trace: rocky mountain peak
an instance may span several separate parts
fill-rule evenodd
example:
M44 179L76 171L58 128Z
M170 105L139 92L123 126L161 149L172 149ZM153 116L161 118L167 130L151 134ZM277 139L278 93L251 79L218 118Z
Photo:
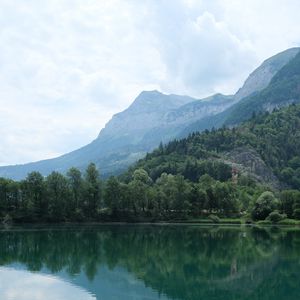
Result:
M195 99L187 96L171 95L164 94L156 90L152 91L142 91L128 108L128 109L123 112L137 113L141 113L145 112L149 113L154 112L161 112L163 113L170 110L170 109L174 109L180 106L195 100Z
M244 84L237 92L234 97L235 97L236 102L246 97L267 87L270 82L277 72L298 54L300 50L300 47L291 48L277 54L271 57L266 60L256 69L252 72L246 80Z

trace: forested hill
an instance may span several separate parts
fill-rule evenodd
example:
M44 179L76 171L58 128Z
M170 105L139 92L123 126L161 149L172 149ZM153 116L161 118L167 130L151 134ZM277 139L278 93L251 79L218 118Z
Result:
M221 179L226 175L221 173L224 168L223 163L235 167L241 172L245 172L260 180L271 183L276 183L277 178L281 183L281 186L291 186L289 187L300 189L300 105L293 105L270 113L266 113L252 116L250 120L237 127L230 129L225 127L216 130L206 131L199 133L194 133L186 138L179 140L175 140L165 145L160 147L141 160L132 168L128 172L123 178L129 178L134 169L141 168L147 171L151 178L155 181L163 173L182 174L184 177L193 181L198 181L201 175L207 173L216 179Z
M77 168L71 168L65 176L56 172L44 177L38 172L29 173L24 181L16 182L8 179L0 178L0 220L4 222L50 222L79 221L142 221L181 220L205 218L217 223L220 217L242 217L245 222L264 220L268 222L298 222L287 218L300 219L300 105L292 105L277 111L253 116L250 120L235 128L224 128L192 134L185 139L172 141L166 145L162 145L131 168L119 178L111 177L103 183L100 178L95 165L91 163L83 175Z

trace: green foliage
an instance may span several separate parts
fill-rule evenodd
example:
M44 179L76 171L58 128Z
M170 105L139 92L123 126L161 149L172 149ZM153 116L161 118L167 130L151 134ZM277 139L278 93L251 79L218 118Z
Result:
M122 198L122 192L121 185L117 179L116 177L110 177L107 181L105 187L104 196L105 201L105 205L111 209L113 215L117 215L121 204L120 202Z
M220 218L216 215L209 215L208 218L210 220L214 223L220 223Z
M47 196L49 203L48 212L50 220L57 221L65 221L67 218L70 211L68 206L70 202L70 191L68 187L68 183L66 178L61 174L57 172L52 172L46 179L46 188Z
M101 182L99 173L94 164L90 164L83 175L79 170L72 168L64 175L54 172L46 178L36 172L31 173L21 182L0 178L0 217L3 220L7 214L15 221L30 222L49 221L53 222L72 221L140 221L206 219L210 215L229 218L234 218L250 214L254 220L264 220L269 216L269 222L281 222L280 218L285 214L290 218L300 218L300 178L299 157L300 141L299 137L300 121L300 105L293 105L270 114L254 116L249 122L232 129L227 128L191 134L187 139L175 140L166 145L161 145L121 176L109 178L105 183ZM228 160L228 152L239 147L254 150L281 180L282 185L292 188L273 195L269 188L256 181L252 176L238 174L237 180L232 175L232 168Z
M285 214L281 214L277 211L272 211L274 212L271 212L267 218L267 220L271 221L273 223L277 223L285 219L286 219L287 216Z
M278 200L277 200L272 192L266 191L261 194L255 202L254 207L252 212L252 216L254 220L265 220L268 215L275 210L278 206Z
M267 165L283 183L295 189L300 189L300 177L299 158L300 140L299 136L300 126L300 105L291 105L291 106L275 111L271 114L258 114L247 122L233 129L227 128L190 134L187 138L173 141L148 154L145 159L141 160L120 178L130 178L127 173L132 174L136 169L141 168L147 171L153 181L160 177L162 173L173 174L173 175L180 174L190 181L197 182L202 175L208 174L216 180L225 181L231 179L231 167L223 161L223 153L241 147L248 149L254 149Z
M293 217L294 209L299 208L300 208L299 204L300 195L300 191L296 190L285 190L281 192L280 196L280 200L281 210L286 214L288 218L292 218Z
M285 219L278 222L279 225L284 225L291 226L300 225L300 221L299 220L291 219Z
M84 207L86 216L87 214L91 218L95 218L98 212L98 208L101 207L102 196L101 189L101 185L100 180L99 173L94 163L90 163L86 170L85 177L85 186L84 197L85 201L84 203L85 207Z
M272 225L272 222L269 220L260 220L256 223L259 225Z
M300 220L300 209L298 208L297 207L294 211L293 216L295 219Z

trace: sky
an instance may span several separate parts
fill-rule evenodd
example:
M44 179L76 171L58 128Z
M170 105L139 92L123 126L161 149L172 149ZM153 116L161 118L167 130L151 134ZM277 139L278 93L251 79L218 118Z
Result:
M165 93L183 94L201 98L217 92L232 94L242 85L248 74L252 71L265 59L288 48L300 45L300 0L70 0L0 0L0 165L24 163L54 157L85 145L97 137L100 130L113 115L129 106L141 91L157 89Z

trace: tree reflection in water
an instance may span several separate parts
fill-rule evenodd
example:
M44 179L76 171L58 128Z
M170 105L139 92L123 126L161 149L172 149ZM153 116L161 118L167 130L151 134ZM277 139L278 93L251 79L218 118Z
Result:
M47 270L52 273L66 272L70 278L76 278L80 274L85 274L92 285L100 278L96 276L100 267L107 267L111 270L118 268L122 268L148 286L171 299L281 299L297 299L300 294L300 231L288 229L266 229L233 227L229 228L219 227L175 226L115 226L80 226L16 229L2 230L0 234L0 262L2 266L17 263L24 265L28 270L37 272L43 270Z

